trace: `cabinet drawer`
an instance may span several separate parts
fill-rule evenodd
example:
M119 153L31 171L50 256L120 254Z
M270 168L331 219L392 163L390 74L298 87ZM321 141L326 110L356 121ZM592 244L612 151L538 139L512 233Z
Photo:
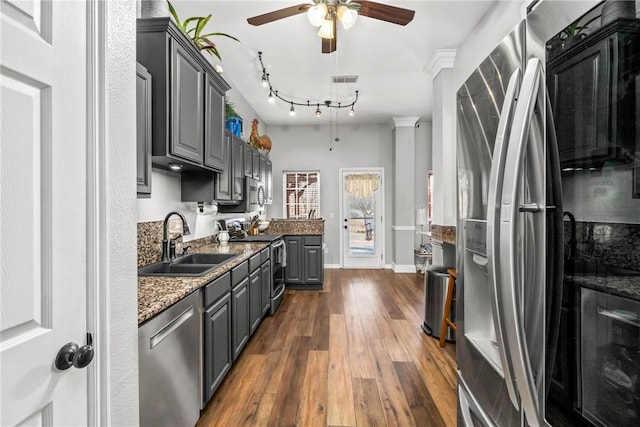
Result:
M247 277L249 273L248 266L248 261L245 261L240 264L232 269L231 273L232 287L234 287Z
M230 272L229 274L228 272L223 275L209 283L205 288L204 297L204 306L205 308L217 301L221 296L229 292L231 288Z
M321 246L322 244L322 236L320 235L313 235L311 236L304 236L304 246Z
M261 259L261 263L264 263L270 259L270 249L271 248L267 247L260 252Z
M260 253L258 253L250 257L249 262L249 272L253 273L255 270L259 269L259 268L261 264L261 257Z

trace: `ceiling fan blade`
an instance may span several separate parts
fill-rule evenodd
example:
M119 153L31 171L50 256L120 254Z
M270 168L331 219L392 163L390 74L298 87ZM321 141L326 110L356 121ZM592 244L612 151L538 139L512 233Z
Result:
M252 17L247 19L247 22L252 25L257 26L261 25L281 19L296 15L302 13L306 12L311 6L310 4L299 4L297 5L281 9L264 14Z
M328 39L322 38L322 54L326 54L334 52L337 48L337 26L335 16L333 19L333 30L334 38L332 39Z
M360 15L401 25L406 25L411 22L415 14L415 11L375 2L371 1L364 1L357 0L361 7L358 13Z

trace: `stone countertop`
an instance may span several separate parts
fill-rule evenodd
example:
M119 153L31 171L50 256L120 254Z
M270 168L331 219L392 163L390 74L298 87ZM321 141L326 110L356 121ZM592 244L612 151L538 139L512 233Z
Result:
M579 286L614 295L634 300L640 302L640 276L610 276L582 275L577 274L571 276L569 275L564 278L566 281L570 281Z
M324 219L271 219L268 229L266 230L266 234L300 235L319 235L324 234Z
M227 249L218 244L209 245L198 249L195 253L221 253L238 254L238 256L221 265L208 274L198 277L156 276L150 276L138 277L138 326L185 297L194 291L199 289L244 261L261 250L269 246L269 242L229 242Z

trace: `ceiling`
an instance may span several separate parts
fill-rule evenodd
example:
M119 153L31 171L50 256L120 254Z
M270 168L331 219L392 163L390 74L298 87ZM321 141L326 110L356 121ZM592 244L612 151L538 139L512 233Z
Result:
M330 119L326 108L321 107L323 114L319 119L315 114L316 104L329 100L350 105L357 89L359 96L354 115L350 117L348 107L338 110L332 109L331 120L346 123L390 123L393 117L416 116L423 120L430 120L432 111L432 80L426 68L437 49L456 49L475 26L493 2L486 0L403 1L383 0L378 2L415 10L415 18L405 27L361 16L350 30L345 30L338 24L338 40L336 53L321 54L321 40L304 13L260 26L248 25L247 18L302 3L308 3L304 0L264 0L260 1L172 0L180 19L213 14L205 32L223 32L237 37L241 43L222 37L212 37L222 57L222 62L207 54L213 64L219 63L224 69L224 76L233 88L237 89L267 125L295 125L328 123ZM304 103L309 100L313 107L296 107L296 114L293 118L289 114L290 105L278 100L273 105L267 102L268 90L261 86L262 71L258 58L259 50L274 89L287 99ZM332 76L358 75L357 83L332 84Z

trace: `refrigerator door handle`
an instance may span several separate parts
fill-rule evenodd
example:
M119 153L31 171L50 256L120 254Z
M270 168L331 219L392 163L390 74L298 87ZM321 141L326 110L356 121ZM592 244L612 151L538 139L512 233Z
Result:
M515 408L519 410L519 400L517 395L515 382L512 373L512 362L505 346L505 330L498 306L503 304L498 290L499 264L499 214L503 184L503 178L508 144L509 132L511 128L517 98L519 94L521 79L522 79L521 70L517 69L510 77L508 84L497 130L489 181L486 239L488 257L490 261L488 265L488 279L491 297L492 312L497 344L506 386L510 399Z
M540 414L540 404L534 377L530 353L527 342L523 314L525 309L522 305L522 284L523 276L518 260L522 238L519 232L521 190L523 186L523 176L527 171L524 166L525 152L529 154L528 161L531 165L542 164L540 170L544 171L544 139L538 135L542 146L528 147L528 142L535 114L544 108L544 87L542 62L537 58L529 60L524 74L522 87L514 115L507 155L500 211L500 244L498 257L500 278L499 298L503 302L499 307L499 313L506 332L505 343L510 357L522 407L529 425L535 427L542 425ZM534 192L543 185L544 173L543 171L538 182L528 182L528 189L534 199L540 196ZM532 256L535 263L544 262L544 248L537 247L535 252L526 256ZM545 207L545 199L531 201ZM542 133L543 129L535 129Z
M464 427L475 427L476 425L472 417L472 413L479 422L485 427L496 427L491 418L482 408L470 391L460 371L458 371L458 394L460 406L460 410L464 424Z

